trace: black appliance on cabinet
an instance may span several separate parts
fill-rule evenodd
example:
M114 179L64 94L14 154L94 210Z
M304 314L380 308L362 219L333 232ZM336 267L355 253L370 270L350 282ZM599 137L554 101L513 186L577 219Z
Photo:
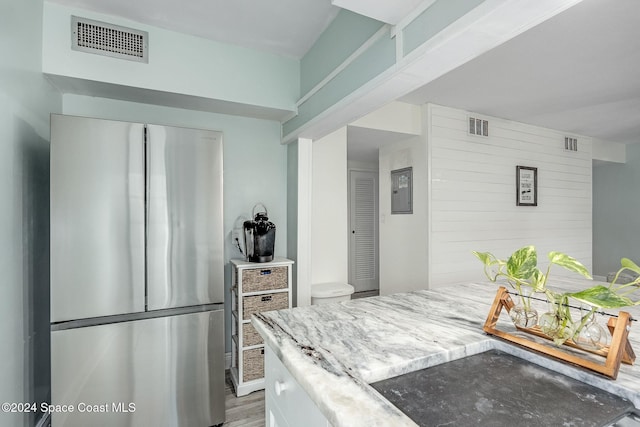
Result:
M266 207L262 203L258 203L254 207L252 212L254 220L245 221L243 225L246 256L247 261L254 262L269 262L273 260L274 252L276 226L269 220ZM259 206L264 209L256 211L256 210Z

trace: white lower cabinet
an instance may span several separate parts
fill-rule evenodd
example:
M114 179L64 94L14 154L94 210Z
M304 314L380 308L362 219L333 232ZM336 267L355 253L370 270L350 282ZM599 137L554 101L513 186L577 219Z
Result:
M292 376L276 355L268 345L265 348L265 415L266 427L332 427L329 422L305 391Z

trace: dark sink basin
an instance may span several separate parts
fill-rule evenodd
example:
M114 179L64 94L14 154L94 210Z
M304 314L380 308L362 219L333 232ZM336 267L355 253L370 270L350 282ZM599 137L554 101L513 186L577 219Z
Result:
M420 426L493 426L536 426L577 426L608 426L635 410L629 401L602 390L498 350L485 352L371 384L381 394Z

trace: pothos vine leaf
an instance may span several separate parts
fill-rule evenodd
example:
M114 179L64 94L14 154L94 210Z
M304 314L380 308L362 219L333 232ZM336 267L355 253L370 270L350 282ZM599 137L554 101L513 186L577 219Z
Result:
M579 292L569 294L570 297L595 307L608 309L619 308L634 305L634 302L630 299L624 296L618 295L608 287L601 285L597 285Z
M580 274L585 277L590 279L591 277L586 267L576 259L572 257L561 252L553 251L548 254L549 261L554 264L558 265L566 269Z
M628 269L637 273L640 274L640 267L631 260L627 258L622 258L621 261L621 266L624 268Z
M537 254L534 246L526 246L515 251L507 261L507 273L511 276L517 279L528 279L534 274L537 269Z

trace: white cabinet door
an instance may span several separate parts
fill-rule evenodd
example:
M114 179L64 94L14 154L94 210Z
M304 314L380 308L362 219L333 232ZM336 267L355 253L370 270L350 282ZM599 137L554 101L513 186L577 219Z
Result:
M267 427L274 427L302 426L309 427L331 427L331 425L305 391L291 375L268 345L265 348L265 407Z
M267 404L265 409L266 413L265 423L267 427L290 427L276 404ZM275 402L275 398L273 396L269 396L270 393L266 392L265 395L266 402L267 401Z

